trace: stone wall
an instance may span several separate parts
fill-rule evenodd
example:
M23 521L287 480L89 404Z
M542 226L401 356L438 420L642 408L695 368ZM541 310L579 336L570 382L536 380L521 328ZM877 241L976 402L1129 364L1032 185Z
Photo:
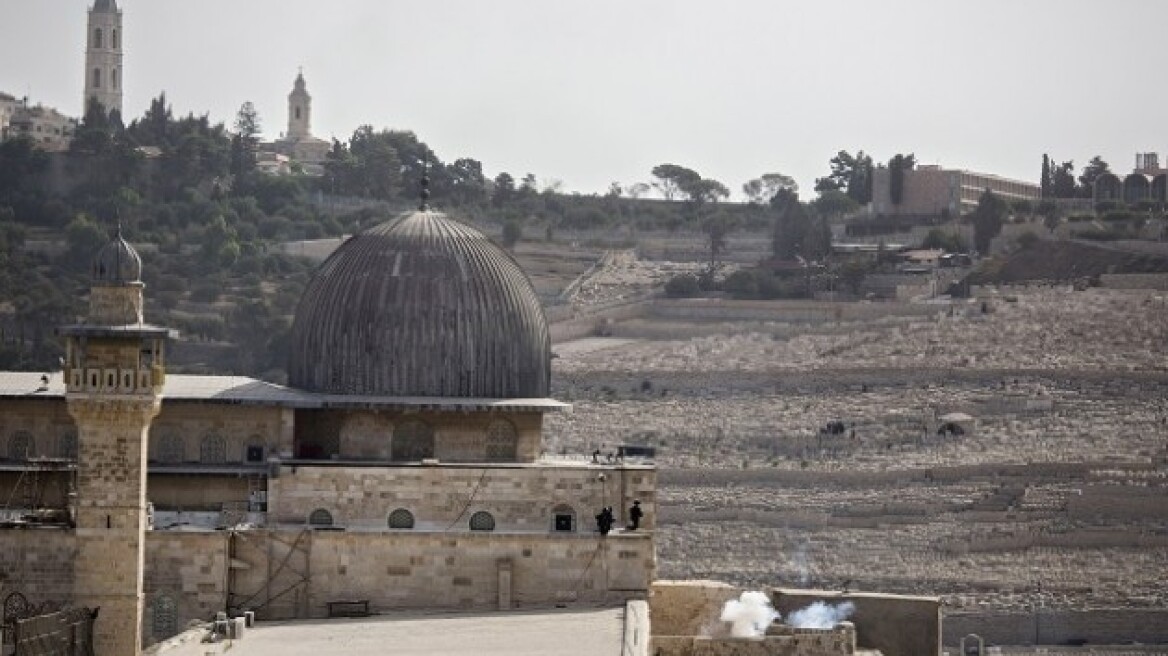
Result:
M760 639L742 638L714 638L706 636L662 636L651 639L654 656L845 656L855 653L854 632L849 628L824 630L810 630L786 629L782 635L767 635Z
M659 636L696 636L711 633L722 624L718 620L725 601L738 598L741 593L740 589L724 582L716 581L690 580L684 581L658 580L653 582L650 600L650 611L651 625L655 643Z
M29 399L0 399L0 460L11 460L19 448L15 442L31 438L31 448L27 453L32 456L45 457L66 457L70 444L75 458L77 429L72 417L68 414L64 400L60 398L38 399L34 397ZM30 396L34 390L29 390Z
M155 418L150 431L148 457L151 462L171 463L184 462L188 463L211 462L240 463L246 461L246 450L249 445L264 446L264 455L279 453L282 438L285 410L275 406L215 405L171 401L164 403L159 416ZM222 441L223 448L212 443Z
M556 312L557 319L548 326L553 344L594 336L603 335L611 324L643 316L651 303L644 301L621 302L611 307L595 308L585 313L579 312L569 306Z
M0 601L12 592L19 592L26 596L31 603L40 604L49 601L60 602L73 601L73 564L77 556L77 541L72 531L61 529L2 529L0 533Z
M625 513L633 500L640 500L645 514L643 526L653 528L657 516L655 500L656 471L649 467L589 465L537 466L499 464L488 466L380 466L376 467L282 466L278 476L269 480L269 521L274 524L304 525L310 513L320 508L328 511L336 525L350 529L385 530L389 514L400 507L413 513L416 528L432 530L467 529L470 517L481 510L492 514L497 530L545 532L552 530L553 512L568 508L575 514L577 531L591 533L595 525L593 518L603 506L612 506L619 526L628 520Z
M603 539L595 534L542 534L449 532L414 532L372 533L341 531L254 531L238 534L248 543L234 549L233 597L245 609L255 609L261 618L326 617L328 601L369 600L372 612L413 608L486 609L536 607L564 603L613 603L632 598L644 598L655 571L653 543L649 533L614 533Z
M987 645L1055 645L1085 642L1091 644L1127 644L1132 642L1152 644L1168 644L1168 611L1161 609L1131 609L1127 610L1040 610L1029 613L993 613L946 615L944 621L944 644L956 646L962 637L971 633L980 635Z
M145 567L143 629L144 644L150 644L170 637L184 630L191 620L207 621L213 618L216 612L225 610L227 605L228 565L228 533L223 531L203 532L152 531L147 533Z
M297 410L295 416L295 457L318 459L388 461L392 459L395 429L406 422L423 422L433 433L433 458L443 462L480 462L492 460L488 451L488 434L497 424L515 436L514 456L506 459L511 462L532 462L539 456L541 443L542 415L537 413L463 412L413 412L395 411Z
M847 602L855 603L855 612L846 619L855 625L857 644L861 648L878 649L885 654L911 654L918 655L941 654L941 615L940 598L791 589L775 589L770 592L776 610L784 617L817 601L832 604Z
M915 305L900 303L837 303L818 301L735 301L720 299L683 299L679 300L657 300L650 304L646 312L648 316L655 318L688 321L767 321L801 323L823 323L835 321L868 321L887 316L910 317L918 316L925 317L937 314L946 308L941 306Z

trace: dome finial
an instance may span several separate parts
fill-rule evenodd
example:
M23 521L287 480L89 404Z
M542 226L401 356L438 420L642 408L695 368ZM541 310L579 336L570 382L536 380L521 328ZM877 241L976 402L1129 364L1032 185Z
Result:
M430 192L429 188L430 180L428 173L429 164L428 159L428 155L424 155L423 160L423 174L420 183L420 198L419 211L429 211L429 206L428 201L430 197Z

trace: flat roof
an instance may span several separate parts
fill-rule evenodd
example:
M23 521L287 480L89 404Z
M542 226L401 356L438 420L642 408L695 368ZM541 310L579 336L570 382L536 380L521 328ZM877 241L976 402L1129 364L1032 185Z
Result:
M399 397L353 396L334 394L318 394L243 376L167 374L162 393L162 401L218 403L252 405L272 405L305 409L346 408L411 409L449 411L495 411L548 412L569 410L571 405L547 398L509 399L437 397ZM0 398L63 398L66 390L61 372L0 372ZM49 383L43 383L46 375Z
M348 618L258 622L244 633L243 639L232 642L232 656L316 656L342 653L348 656L372 656L386 653L443 656L455 654L473 654L477 656L618 656L623 653L624 606L613 608L580 608L515 611L489 611L454 613L428 612L397 612L365 618ZM172 652L164 647L155 652L161 656Z

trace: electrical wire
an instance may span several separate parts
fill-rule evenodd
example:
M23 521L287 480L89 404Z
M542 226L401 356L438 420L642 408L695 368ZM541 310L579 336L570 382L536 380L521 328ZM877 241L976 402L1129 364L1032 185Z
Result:
M491 468L486 468L481 475L465 505L451 523L446 528L443 532L449 532L463 517L474 501L486 477Z

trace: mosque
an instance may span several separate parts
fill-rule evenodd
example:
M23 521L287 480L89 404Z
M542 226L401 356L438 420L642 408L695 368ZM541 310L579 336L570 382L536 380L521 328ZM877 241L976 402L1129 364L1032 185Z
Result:
M102 609L94 627L98 656L139 653L138 630L147 644L179 632L191 620L250 610L261 618L325 617L341 608L372 612L403 608L503 609L578 603L615 603L646 595L654 575L655 470L647 464L551 460L541 456L542 416L571 408L548 397L551 358L548 325L531 283L512 257L470 226L422 204L422 209L387 219L348 240L319 268L302 297L293 323L289 387L244 377L166 374L164 348L172 331L144 322L140 257L120 233L95 256L87 318L58 330L68 348L61 372L0 372L0 538L0 595L18 594L31 605L55 602ZM593 516L610 506L622 528L635 500L645 512L639 529L598 534Z

